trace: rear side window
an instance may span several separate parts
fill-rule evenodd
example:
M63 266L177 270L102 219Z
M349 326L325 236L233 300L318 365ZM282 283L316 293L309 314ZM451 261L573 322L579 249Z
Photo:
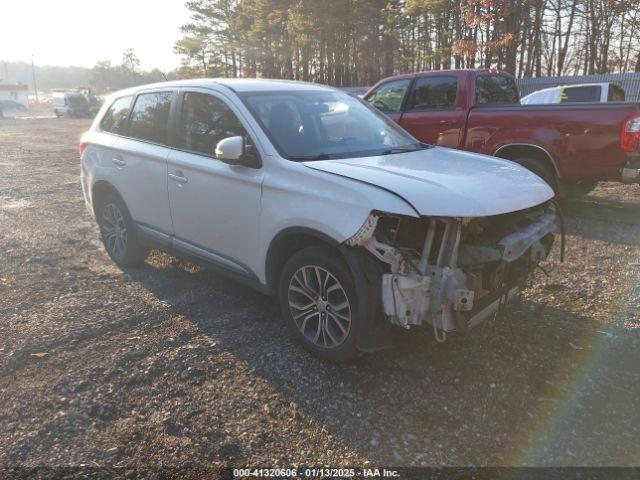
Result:
M564 88L560 98L561 103L590 102L599 102L601 97L601 86L585 86L583 87L570 87Z
M619 86L613 84L609 86L608 99L609 102L625 101L625 93L623 89Z
M380 110L387 113L400 112L405 95L410 83L410 79L401 79L403 80L392 81L379 86L367 99L367 101Z
M116 99L106 112L100 124L100 128L104 131L121 135L126 135L126 126L132 100L133 96L127 96Z
M441 77L423 77L417 79L413 88L409 109L414 110L437 108L446 108L454 106L456 102L458 85L456 77L450 76L443 76Z
M519 103L519 96L515 81L511 77L500 75L483 74L476 77L476 104L515 104Z
M128 136L139 139L161 144L167 144L168 123L171 104L173 96L173 92L156 92L142 94L137 97L136 101L131 113Z
M180 125L179 138L179 148L190 151L204 154L210 156L214 156L215 146L222 140L229 137L246 135L246 131L232 110L221 100L211 95L197 92L187 92L184 96Z

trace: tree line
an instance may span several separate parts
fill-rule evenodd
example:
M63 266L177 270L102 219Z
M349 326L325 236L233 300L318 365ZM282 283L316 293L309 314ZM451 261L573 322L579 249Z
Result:
M90 87L95 93L106 93L137 85L159 82L169 79L176 79L180 77L177 71L170 72L166 75L158 69L144 70L140 68L140 61L134 49L127 49L122 54L122 59L120 63L113 63L109 61L99 61L91 68L71 66L34 66L26 62L18 62L0 61L0 83L22 83L28 85L30 89L34 89L34 76L37 81L37 90L46 92L52 89L63 88Z
M166 80L167 76L157 68L152 70L145 71L140 68L140 61L135 51L131 48L123 51L121 63L115 65L108 61L98 61L89 73L89 85L98 92L108 92L143 84L159 82Z
M183 37L176 43L175 52L183 56L179 76L269 77L311 81L341 86L369 85L381 78L395 73L456 68L495 68L507 71L518 77L592 74L640 71L640 0L274 0L191 0L185 4L192 14L190 22L182 26Z

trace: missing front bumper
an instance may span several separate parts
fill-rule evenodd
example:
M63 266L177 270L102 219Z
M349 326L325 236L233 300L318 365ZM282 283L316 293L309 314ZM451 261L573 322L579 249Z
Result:
M373 215L356 235L346 243L351 246L362 246L390 267L390 273L383 274L381 288L384 313L390 322L405 329L426 324L433 326L437 337L444 338L444 333L473 327L494 314L502 304L509 300L528 279L536 265L548 256L556 229L556 215L553 205L547 205L543 210L523 212L516 224L497 237L493 233L485 238L477 236L477 226L471 243L467 242L467 228L471 228L472 219L448 218L423 219L429 225L424 232L424 243L420 251L404 249L393 241L385 241L384 235L377 236L378 217ZM485 242L476 243L484 238Z

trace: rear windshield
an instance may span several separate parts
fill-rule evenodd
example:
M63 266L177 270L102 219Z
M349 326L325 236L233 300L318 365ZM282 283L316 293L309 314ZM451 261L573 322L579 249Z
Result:
M76 107L83 107L88 105L88 103L85 97L81 94L78 94L74 95L67 95L67 102L69 106Z
M504 75L494 74L481 74L476 77L476 104L515 104L519 103L519 95L517 87L513 78Z
M599 102L601 95L601 86L593 85L589 86L569 87L564 88L561 94L560 101L562 103L594 102Z

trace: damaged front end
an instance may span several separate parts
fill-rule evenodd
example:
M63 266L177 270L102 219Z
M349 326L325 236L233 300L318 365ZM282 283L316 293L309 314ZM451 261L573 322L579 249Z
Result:
M556 208L552 201L530 209L496 216L475 218L410 217L374 212L369 216L357 233L345 242L348 246L365 248L377 258L388 265L386 273L382 275L382 301L385 314L392 324L405 328L427 324L433 325L437 340L444 341L447 332L462 331L479 323L497 311L502 302L506 301L522 287L540 262L546 259L553 245L557 223Z

